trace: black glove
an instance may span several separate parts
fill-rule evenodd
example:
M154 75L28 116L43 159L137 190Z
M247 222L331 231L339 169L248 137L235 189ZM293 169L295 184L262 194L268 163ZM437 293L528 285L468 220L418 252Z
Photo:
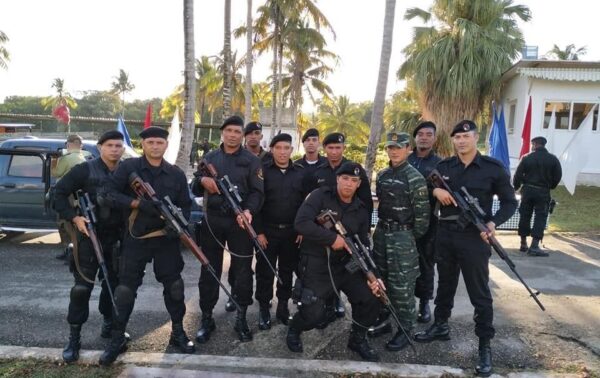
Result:
M141 199L138 206L138 209L144 212L146 215L155 216L157 217L161 215L158 209L161 205L161 201L156 200L151 200Z
M166 234L165 236L170 240L179 240L179 234L171 227L166 227Z

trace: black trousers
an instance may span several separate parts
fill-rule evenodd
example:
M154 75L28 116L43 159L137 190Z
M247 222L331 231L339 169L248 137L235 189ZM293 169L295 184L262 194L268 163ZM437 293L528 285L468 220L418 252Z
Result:
M265 233L268 243L265 253L273 267L277 267L278 273L284 284L278 282L276 294L278 301L287 303L291 296L293 277L294 272L297 272L299 257L299 253L298 246L295 242L297 234L292 227L283 230L266 227ZM255 297L260 304L266 305L273 297L273 286L274 274L261 254L257 255L256 272L256 290Z
M491 255L491 247L481 239L479 232L473 226L464 231L458 231L454 222L444 227L444 223L440 223L436 237L436 250L438 254L437 267L439 276L437 294L435 300L435 321L447 321L450 317L461 271L470 300L474 308L475 334L481 338L493 338L495 331L493 325L493 313L492 298L488 283L489 279L488 261Z
M519 210L520 217L518 229L518 234L523 237L530 236L539 239L543 239L548 214L550 198L550 190L548 189L536 188L525 185L521 191L522 195ZM534 212L536 212L532 229L531 225L531 219Z
M420 275L416 278L415 295L416 297L422 300L428 300L433 299L435 267L435 239L437 224L437 218L430 225L426 234L420 238L416 240L416 245L419 256L419 263Z
M222 271L224 250L221 246L227 244L227 248L238 256L231 255L231 264L230 268L233 272L235 278L232 283L232 294L240 306L247 306L252 304L253 278L252 264L253 250L253 245L247 233L239 227L233 216L208 214L207 218L202 221L198 238L203 251L215 270L217 277L221 277ZM204 312L211 312L218 301L220 288L218 283L205 267L202 267L199 281L200 309Z
M78 258L81 271L88 279L95 280L97 276L102 283L98 309L101 314L106 317L112 317L112 304L103 273L99 265L90 239L82 234L78 233ZM70 269L72 271L74 279L74 285L71 291L67 319L70 324L80 325L86 322L89 316L89 300L94 284L90 283L83 279L75 267L74 256L71 256ZM111 232L104 232L98 236L102 247L108 273L108 282L114 291L118 283L117 274L114 268L113 250L118 241L119 233L116 229Z
M302 331L310 330L320 323L325 320L325 301L335 295L328 269L328 263L326 257L319 257L303 255L299 264L299 274L306 297L312 297L313 300L298 306L299 310L294 316L290 326ZM367 280L361 270L351 273L344 268L346 260L331 263L331 273L337 290L345 293L351 305L353 319L364 332L375 323L380 311L381 303L379 299L373 295L367 284ZM334 251L332 254L346 253Z
M126 235L123 242L122 254L119 266L119 284L115 292L115 299L119 312L118 322L115 324L115 328L124 330L134 306L137 290L142 285L146 264L152 261L154 274L157 281L163 285L163 294L164 302L173 323L182 323L186 310L183 292L184 288L181 273L184 267L184 263L180 249L180 241L166 236L144 239L134 239L130 235Z

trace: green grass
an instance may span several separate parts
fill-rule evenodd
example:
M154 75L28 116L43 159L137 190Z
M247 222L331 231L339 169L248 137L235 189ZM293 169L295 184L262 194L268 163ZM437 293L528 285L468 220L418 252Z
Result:
M9 377L46 378L80 377L93 378L102 378L117 377L123 369L123 365L115 365L108 368L101 367L97 365L79 364L66 365L62 362L58 362L30 359L0 359L0 378Z
M564 186L560 186L552 191L551 195L557 202L556 208L550 218L549 230L557 232L600 232L600 187L582 186L577 186L575 195L571 196Z

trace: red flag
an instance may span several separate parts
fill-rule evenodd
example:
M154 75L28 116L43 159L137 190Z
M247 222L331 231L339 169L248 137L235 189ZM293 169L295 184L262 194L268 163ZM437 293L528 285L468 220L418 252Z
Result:
M144 129L145 129L151 126L152 120L152 107L151 103L149 103L147 109L144 125Z
M59 121L67 125L71 124L70 123L70 111L67 105L63 103L57 107L53 110L52 115Z
M524 125L522 133L522 145L519 158L530 152L531 128L531 124L532 102L530 95Z

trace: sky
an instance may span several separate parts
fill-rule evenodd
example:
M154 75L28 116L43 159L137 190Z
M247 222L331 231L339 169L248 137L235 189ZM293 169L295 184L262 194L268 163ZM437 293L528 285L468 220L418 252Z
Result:
M184 57L183 50L183 1L163 0L25 0L11 1L0 1L0 28L11 39L6 46L11 55L8 71L0 69L0 102L9 95L46 96L54 93L51 85L54 78L64 78L66 90L76 97L89 90L108 90L122 67L136 87L125 100L167 97L179 83L183 82ZM378 75L385 4L385 0L317 0L317 4L328 18L336 33L336 39L329 37L328 48L340 56L340 61L327 81L336 95L346 95L354 102L373 100ZM532 12L532 21L520 24L527 45L537 45L542 56L556 43L562 48L569 43L587 47L588 53L583 60L600 60L600 43L594 31L598 24L600 2L584 0L554 1L542 0L519 0L515 3L528 5ZM195 48L197 56L219 54L223 43L223 1L219 0L195 1ZM413 27L421 24L417 21L404 21L403 16L407 8L418 6L427 9L431 0L404 0L396 3L392 57L387 92L388 96L404 87L404 83L396 79L396 72L404 59L401 51L411 40ZM232 0L232 28L244 25L246 17L246 0ZM253 74L253 81L264 81L269 74L270 52L258 58ZM239 56L245 52L245 36L232 43ZM254 9L265 0L253 0Z

